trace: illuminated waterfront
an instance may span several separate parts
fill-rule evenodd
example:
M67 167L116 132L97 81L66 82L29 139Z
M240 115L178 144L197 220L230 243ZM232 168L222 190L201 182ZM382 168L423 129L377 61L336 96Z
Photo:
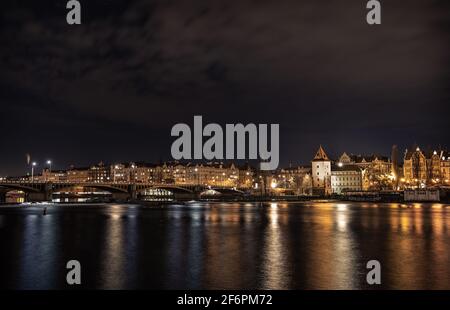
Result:
M382 285L374 288L393 289L450 289L450 206L443 204L383 204L361 203L306 203L197 203L159 207L143 207L136 205L47 205L47 214L43 215L43 205L20 207L0 206L0 288L28 289L67 288L65 263L71 259L78 259L82 266L82 288L222 289L372 289L366 282L366 262L372 259L379 260L382 266Z

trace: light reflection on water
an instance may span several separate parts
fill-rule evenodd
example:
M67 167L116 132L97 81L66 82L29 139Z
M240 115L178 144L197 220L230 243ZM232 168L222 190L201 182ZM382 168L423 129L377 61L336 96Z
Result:
M82 267L83 288L242 289L371 289L365 282L367 260L378 259L382 266L382 289L450 289L450 206L442 204L322 203L194 203L186 206L148 207L117 205L50 206L44 217L41 207L32 206L24 208L0 207L0 288L32 289L65 288L66 262L71 259L80 260Z

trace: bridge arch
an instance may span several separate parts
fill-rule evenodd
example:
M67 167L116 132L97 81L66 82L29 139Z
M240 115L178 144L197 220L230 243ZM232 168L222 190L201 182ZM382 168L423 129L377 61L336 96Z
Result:
M128 193L128 188L126 187L121 187L113 186L108 184L84 183L76 183L72 184L66 184L54 185L52 189L54 193L55 192L69 192L74 190L78 188L89 189L95 189L105 191L111 193Z
M43 190L42 187L34 187L21 184L0 184L0 192L20 191L25 192L23 193L36 192L40 192Z
M174 194L177 193L188 193L193 194L194 192L194 190L185 187L173 185L159 185L154 187L154 188L159 189L164 189L173 192Z
M242 191L237 189L231 188L220 188L212 187L206 189L200 193L200 196L242 196L246 193Z

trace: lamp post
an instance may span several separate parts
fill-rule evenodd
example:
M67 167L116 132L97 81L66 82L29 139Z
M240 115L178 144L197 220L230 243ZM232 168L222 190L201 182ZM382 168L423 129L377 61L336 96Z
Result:
M36 162L32 162L31 173L31 181L34 182L34 168L37 164Z
M194 169L196 176L197 182L197 186L199 186L200 182L200 176L199 178L198 168L196 168Z
M52 165L52 161L51 160L47 160L47 162L46 162L49 167L48 173L46 175L46 180L44 181L49 181L49 179L51 176Z

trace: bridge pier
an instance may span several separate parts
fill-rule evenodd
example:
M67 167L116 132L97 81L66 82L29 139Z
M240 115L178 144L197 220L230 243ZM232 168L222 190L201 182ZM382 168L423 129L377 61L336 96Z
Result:
M25 194L25 201L28 202L42 202L47 201L47 196L45 192L29 192Z
M129 191L130 199L132 200L136 200L137 198L137 188L136 184L131 184L129 187Z
M6 192L0 192L0 203L5 203L6 201Z
M121 202L122 201L124 202L129 200L130 196L130 194L122 192L115 192L110 194L113 200Z
M48 201L52 201L53 197L53 187L52 183L46 183L45 186L45 200Z

